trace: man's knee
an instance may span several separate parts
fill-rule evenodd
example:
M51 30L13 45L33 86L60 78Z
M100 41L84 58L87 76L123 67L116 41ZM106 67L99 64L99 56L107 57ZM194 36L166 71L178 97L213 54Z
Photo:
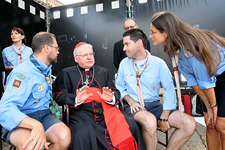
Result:
M134 120L136 121L141 125L142 129L143 130L149 132L147 133L152 133L150 132L154 133L156 131L157 127L157 122L156 117L152 114L146 111L144 111L146 112L142 111L138 113L134 116Z
M51 128L49 128L46 132L47 141L53 144L56 144L63 148L69 147L69 146L71 142L71 135L70 130L65 124L61 123L56 123L58 124L54 124Z
M59 138L58 137L59 142L61 142L65 143L70 144L71 138L71 133L69 128L65 125L66 126L60 129Z
M182 129L188 134L193 134L195 131L196 127L196 123L193 117L190 116L185 114L183 117L182 122L181 129Z

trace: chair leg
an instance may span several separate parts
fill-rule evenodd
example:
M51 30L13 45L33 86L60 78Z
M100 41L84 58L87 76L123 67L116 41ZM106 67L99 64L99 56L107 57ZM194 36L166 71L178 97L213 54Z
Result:
M166 133L166 148L168 145L168 139L169 141L168 136L168 131L166 131L165 135Z
M161 132L165 133L166 139L166 143L164 143L160 141L158 141L158 143L166 147L168 146L168 131L164 132L158 127L157 126L157 130L161 131Z

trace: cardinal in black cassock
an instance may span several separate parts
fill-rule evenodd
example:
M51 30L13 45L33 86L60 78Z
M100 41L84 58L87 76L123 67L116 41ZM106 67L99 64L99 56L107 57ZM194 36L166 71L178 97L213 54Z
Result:
M145 146L139 128L134 120L130 116L121 113L121 111L114 105L120 97L120 92L115 87L110 78L108 69L95 65L94 53L91 45L80 41L75 47L74 52L74 57L78 65L63 69L58 75L53 85L54 98L58 104L62 105L65 104L69 105L69 126L71 130L71 149L74 150L135 150L139 149L144 150Z

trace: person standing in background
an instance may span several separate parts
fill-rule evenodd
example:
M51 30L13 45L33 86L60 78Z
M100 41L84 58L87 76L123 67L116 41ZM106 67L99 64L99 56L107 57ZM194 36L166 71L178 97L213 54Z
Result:
M114 44L113 60L114 65L118 71L119 68L119 65L122 60L126 57L127 57L125 51L123 49L123 39L119 41ZM127 31L131 29L138 28L138 25L135 19L133 18L127 18L123 21L123 25L124 31ZM150 52L150 43L148 39L148 42L145 48L146 49Z
M26 37L23 30L17 27L13 27L11 31L11 46L7 47L2 51L3 59L6 71L9 73L10 73L12 69L21 63L28 59L33 52L31 48L26 46Z

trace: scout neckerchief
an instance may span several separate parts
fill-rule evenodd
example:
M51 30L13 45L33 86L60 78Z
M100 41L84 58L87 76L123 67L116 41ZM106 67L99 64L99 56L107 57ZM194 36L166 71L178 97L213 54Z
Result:
M17 54L18 54L17 60L17 64L18 66L21 62L21 58L22 60L21 55L22 51L24 50L25 46L23 43L20 50L20 53L14 44L12 44L12 47Z
M52 92L52 88L51 81L50 77L51 78L50 70L46 72L37 61L33 55L33 53L30 57L30 61L38 68L45 77L48 84L48 88L50 96L50 102L53 103Z
M172 57L172 62L174 74L176 84L177 90L178 105L179 111L182 112L183 112L182 108L181 93L179 80L178 67L178 63L179 59L178 58L179 52L178 50L178 54L174 54Z
M144 107L145 104L144 103L143 95L141 86L140 77L141 79L141 74L144 70L148 64L150 60L150 53L147 51L146 50L147 54L147 60L142 68L140 72L138 72L138 70L134 62L134 59L132 59L132 61L134 68L136 72L137 84L138 95L139 101L142 107Z

